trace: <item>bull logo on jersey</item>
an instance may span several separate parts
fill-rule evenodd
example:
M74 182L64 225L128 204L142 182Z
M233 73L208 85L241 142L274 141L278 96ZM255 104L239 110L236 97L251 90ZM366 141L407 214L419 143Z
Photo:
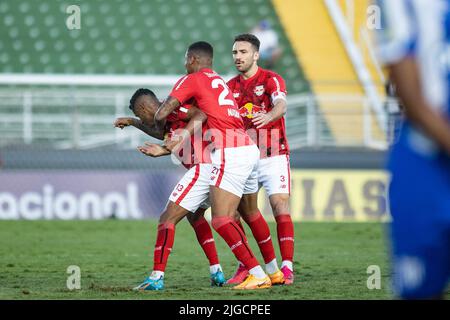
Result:
M239 112L241 116L241 117L245 117L251 119L252 119L254 115L261 112L265 112L263 108L259 106L253 105L253 103L249 102L242 106L244 107L239 108Z
M254 90L254 92L257 96L261 96L264 92L265 88L264 90L264 85L258 85L260 86L256 86Z

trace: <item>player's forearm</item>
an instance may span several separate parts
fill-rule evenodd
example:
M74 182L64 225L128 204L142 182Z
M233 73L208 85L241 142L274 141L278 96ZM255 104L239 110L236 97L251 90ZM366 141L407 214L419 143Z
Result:
M271 122L276 121L281 118L286 114L287 108L287 104L285 100L279 99L275 101L275 103L273 109L269 112L268 113L271 118Z
M207 119L207 117L205 113L198 109L196 109L194 113L191 116L189 121L184 129L186 130L186 135L191 136L193 135L196 130L201 130L202 125Z
M148 126L141 121L137 119L132 119L134 120L132 124L134 127L153 137L157 139L162 140L164 139L164 131L160 129L155 126Z
M407 118L418 127L419 127L430 137L437 143L450 155L450 123L438 111L434 109L428 104L423 95L418 70L413 58L407 58L390 67L391 76L397 87L398 94L404 105Z
M180 104L178 100L177 99L170 96L162 103L162 104L158 109L154 117L156 127L161 130L164 126L167 118L172 112L178 108Z

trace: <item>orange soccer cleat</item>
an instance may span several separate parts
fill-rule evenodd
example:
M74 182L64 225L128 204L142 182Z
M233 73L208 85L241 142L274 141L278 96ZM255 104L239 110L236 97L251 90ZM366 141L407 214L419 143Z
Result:
M269 274L269 277L271 281L272 286L273 285L281 285L285 283L285 280L284 275L282 271L279 270L272 274Z
M245 281L238 285L234 287L233 288L233 289L238 290L254 290L259 289L270 288L272 285L270 278L267 275L263 278L257 278L253 275L250 274L246 279Z

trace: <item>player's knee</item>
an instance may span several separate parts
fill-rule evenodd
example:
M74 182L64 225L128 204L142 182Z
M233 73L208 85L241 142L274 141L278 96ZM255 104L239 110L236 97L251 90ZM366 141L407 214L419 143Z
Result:
M169 204L162 214L161 214L159 219L159 223L164 223L168 222L170 223L177 224L188 212L184 209L178 206L171 205Z
M287 214L289 213L289 196L288 194L284 195L285 194L281 195L271 196L270 202L272 209L274 215Z
M230 223L233 219L227 216L221 216L217 217L213 217L211 220L211 224L215 231L218 231L224 225Z
M186 217L190 224L193 225L198 221L199 217L195 215L196 214L190 212L190 213L187 214Z

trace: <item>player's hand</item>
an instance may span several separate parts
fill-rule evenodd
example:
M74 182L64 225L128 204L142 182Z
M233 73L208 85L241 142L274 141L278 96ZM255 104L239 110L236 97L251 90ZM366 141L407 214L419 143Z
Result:
M170 152L164 147L158 144L146 142L144 146L138 146L137 149L144 154L148 156L154 157L158 157L169 154Z
M258 113L252 117L252 123L257 127L255 128L259 129L263 127L272 121L273 119L270 113Z
M114 127L119 127L117 128L123 129L124 127L132 125L135 119L130 117L123 117L121 118L117 118L114 123Z
M165 148L171 152L178 150L182 142L182 136L176 135L172 135L171 137L166 139L164 142L164 144Z

